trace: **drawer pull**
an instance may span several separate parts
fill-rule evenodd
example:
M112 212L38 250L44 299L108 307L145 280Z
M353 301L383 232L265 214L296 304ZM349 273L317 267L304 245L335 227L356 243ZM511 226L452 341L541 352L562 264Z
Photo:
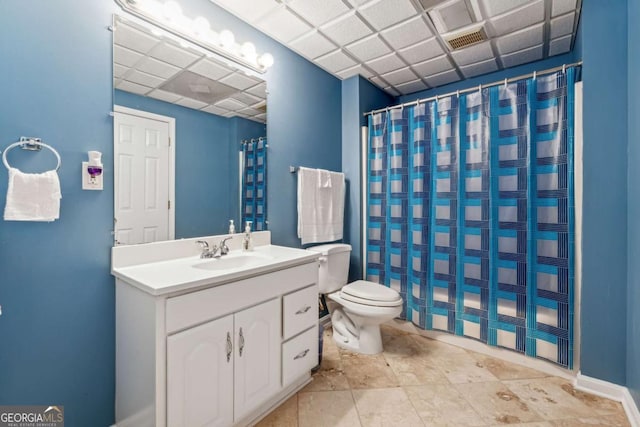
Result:
M232 345L231 336L229 332L227 332L227 349L226 347L227 352L226 354L227 358L227 362L230 362L231 357L232 353Z
M312 307L308 305L304 307L297 311L296 312L295 314L298 315L304 314L310 310L311 308Z
M245 344L245 341L242 328L240 328L239 333L239 355L241 358Z
M310 349L306 349L296 355L293 359L296 360L306 357L307 354L309 353Z

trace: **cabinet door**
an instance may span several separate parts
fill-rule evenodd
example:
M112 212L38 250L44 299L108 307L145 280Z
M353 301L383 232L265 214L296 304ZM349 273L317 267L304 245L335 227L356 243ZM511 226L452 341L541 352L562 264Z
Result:
M168 337L167 342L167 425L173 427L228 426L233 424L233 347L233 314L229 316L198 326Z
M241 419L278 392L281 388L280 382L281 368L281 306L280 297L242 311L235 314L235 343L234 347L235 359L235 385L234 414L236 423Z

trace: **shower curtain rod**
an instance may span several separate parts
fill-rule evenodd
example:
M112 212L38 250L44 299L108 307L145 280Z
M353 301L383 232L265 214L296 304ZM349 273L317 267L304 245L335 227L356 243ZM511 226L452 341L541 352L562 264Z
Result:
M411 106L449 96L472 92L484 88L496 86L523 79L543 75L550 74L560 70L564 70L568 67L582 65L582 61L568 64L540 71L535 71L531 73L505 79L486 84L481 84L476 87L456 91L408 102L384 108L370 111L362 114L365 116L395 109Z

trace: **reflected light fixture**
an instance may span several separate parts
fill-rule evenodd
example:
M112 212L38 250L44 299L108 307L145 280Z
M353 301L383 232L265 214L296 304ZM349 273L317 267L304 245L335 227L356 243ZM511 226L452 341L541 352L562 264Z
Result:
M181 6L174 0L168 0L163 3L158 0L114 0L121 8L135 16L155 25L172 34L189 40L201 48L211 51L229 60L233 61L259 73L263 73L274 64L274 57L270 53L257 54L255 45L251 42L237 43L232 32L226 28L218 33L210 28L209 21L203 17L198 17L191 19L183 15Z

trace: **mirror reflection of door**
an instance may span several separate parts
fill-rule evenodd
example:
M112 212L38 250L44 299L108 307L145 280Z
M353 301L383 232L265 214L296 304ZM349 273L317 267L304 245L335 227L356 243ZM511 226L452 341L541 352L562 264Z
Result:
M176 140L174 136L175 122L173 118L149 113L116 105L114 121L114 214L115 244L138 244L173 239L175 231L173 198L174 190L174 147L170 142Z

